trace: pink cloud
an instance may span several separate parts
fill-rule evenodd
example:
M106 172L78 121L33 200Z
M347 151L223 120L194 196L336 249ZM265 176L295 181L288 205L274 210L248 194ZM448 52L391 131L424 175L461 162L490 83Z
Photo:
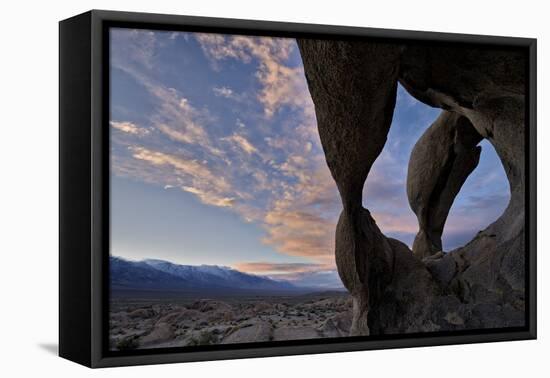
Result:
M281 263L259 262L242 262L234 265L236 269L241 271L258 274L283 274L309 272L323 270L327 269L328 267L321 264L299 263Z
M258 65L256 76L262 87L257 96L258 101L263 104L265 116L269 118L273 116L281 106L287 106L298 108L307 108L312 106L305 79L302 66L291 67L286 63L292 51L297 48L294 39L266 37L228 36L213 34L197 34L196 38L200 44L206 56L210 58L218 69L217 61L228 59L236 59L249 64L253 58L257 59Z

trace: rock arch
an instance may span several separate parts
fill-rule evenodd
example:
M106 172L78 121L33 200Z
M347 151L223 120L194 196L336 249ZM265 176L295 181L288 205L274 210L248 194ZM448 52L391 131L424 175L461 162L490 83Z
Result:
M521 51L460 45L445 46L407 45L378 42L298 39L298 43L310 92L314 103L319 132L328 165L339 191L343 206L336 230L335 256L339 274L354 300L354 314L351 335L380 334L516 326L524 325L524 193L525 187L524 158L525 54ZM420 229L412 251L400 241L384 236L368 211L362 207L362 189L373 163L383 149L392 119L398 80L417 100L442 109L442 114L418 141L410 159L407 191L411 207L418 217ZM477 144L484 137L492 143L504 166L511 187L511 200L504 214L465 246L445 254L441 254L441 231L455 196L480 159ZM431 175L427 180L418 179L420 174Z
M407 178L407 194L411 208L417 216L419 225L419 231L414 241L413 252L420 259L430 256L442 251L442 243L441 239L445 223L453 202L467 178L478 164L482 148L476 145L483 139L467 118L457 113L447 111L443 111L437 119L424 133L413 148L409 162Z

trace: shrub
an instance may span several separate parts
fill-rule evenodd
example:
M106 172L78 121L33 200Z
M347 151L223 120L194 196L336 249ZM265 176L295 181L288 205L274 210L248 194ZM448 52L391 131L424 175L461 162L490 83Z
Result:
M136 337L132 336L119 340L116 345L116 346L118 350L122 351L135 349L139 347L139 343L136 338Z

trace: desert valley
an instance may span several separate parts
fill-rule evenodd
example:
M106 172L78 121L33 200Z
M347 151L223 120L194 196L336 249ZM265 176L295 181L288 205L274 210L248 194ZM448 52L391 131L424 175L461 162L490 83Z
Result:
M229 344L337 337L348 336L351 325L352 307L351 298L346 291L336 289L330 290L295 286L287 282L275 281L268 278L246 274L233 270L214 267L198 268L156 261L142 262L131 262L111 257L111 296L109 325L110 349L120 351L147 348L183 347L200 345Z

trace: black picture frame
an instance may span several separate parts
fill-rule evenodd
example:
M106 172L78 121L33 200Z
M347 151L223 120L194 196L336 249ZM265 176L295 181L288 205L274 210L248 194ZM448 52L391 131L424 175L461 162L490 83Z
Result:
M536 71L536 39L394 30L213 18L93 10L60 22L59 49L60 184L59 269L59 356L90 367L102 367L273 356L456 344L532 339L536 338ZM108 274L109 228L109 141L108 136L109 100L108 27L118 26L177 31L203 31L220 33L290 37L363 38L439 43L462 43L520 48L525 49L528 55L528 85L526 113L526 175L526 228L526 312L527 326L519 328L477 330L434 334L430 333L295 341L242 344L238 345L198 347L192 351L181 352L180 348L139 350L128 353L113 353L107 349Z

